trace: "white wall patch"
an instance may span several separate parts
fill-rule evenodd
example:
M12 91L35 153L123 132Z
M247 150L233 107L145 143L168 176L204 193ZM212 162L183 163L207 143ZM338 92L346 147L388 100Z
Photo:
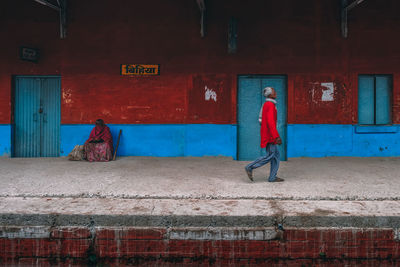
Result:
M317 104L317 103L322 102L330 102L334 101L334 90L335 86L334 82L310 82L311 88L312 97L312 101Z
M332 82L324 82L326 83L321 83L321 87L323 87L323 90L321 100L325 102L326 101L334 101L334 83Z
M212 101L217 102L217 96L216 92L212 89L207 87L206 85L205 88L205 100L207 101L214 100Z

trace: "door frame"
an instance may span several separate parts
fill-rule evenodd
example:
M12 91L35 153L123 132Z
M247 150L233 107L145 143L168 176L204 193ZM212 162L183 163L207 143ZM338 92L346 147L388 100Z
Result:
M239 85L240 85L239 81L240 77L258 78L279 77L277 76L284 77L286 82L284 90L286 91L284 102L286 103L286 112L285 116L286 126L284 129L285 134L286 138L284 145L285 154L285 158L284 161L288 160L287 154L288 134L287 136L288 116L288 75L286 74L237 74L236 81L236 113L237 136L236 141L237 139L236 148L236 158L239 159L239 123L238 119L239 114L238 110L239 96Z
M50 75L33 75L31 74L27 75L19 74L15 74L11 76L11 109L11 157L15 157L15 141L16 137L15 126L15 111L16 105L15 101L16 83L17 78L59 78L60 82L60 100L59 98L60 104L60 130L61 128L61 120L62 104L61 106L62 100L62 76L58 74ZM61 132L59 138L60 152L61 150Z

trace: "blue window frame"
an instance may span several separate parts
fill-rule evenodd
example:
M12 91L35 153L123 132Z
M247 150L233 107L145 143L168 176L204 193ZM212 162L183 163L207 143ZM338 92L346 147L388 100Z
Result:
M391 119L392 101L391 102L392 94L392 75L359 75L358 84L359 85L358 92L358 123L361 125L386 125L392 123Z

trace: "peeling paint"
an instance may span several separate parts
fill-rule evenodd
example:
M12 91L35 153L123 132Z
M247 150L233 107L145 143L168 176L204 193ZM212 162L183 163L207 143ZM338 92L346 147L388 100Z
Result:
M394 237L395 241L399 241L400 243L400 228L396 228L398 229L394 229Z
M324 82L326 83L321 83L321 87L327 89L323 89L321 100L324 101L334 101L334 83L332 82Z
M132 105L125 107L128 109L149 109L152 107L148 106L137 106Z
M64 101L65 104L70 104L74 103L72 99L72 90L70 89L64 89L62 92L62 97Z
M111 111L105 109L105 110L102 111L102 114L105 116L111 116Z
M180 229L174 228L169 231L169 238L177 240L272 240L277 238L277 231L274 229L254 229L228 228L223 228L203 229L205 228Z
M352 112L353 108L352 101L353 103L354 94L349 87L349 82L348 77L330 74L328 75L302 75L296 76L294 85L296 89L294 97L296 101L292 104L289 103L289 109L297 111L295 112L288 112L288 124L351 124L355 119Z
M206 85L205 87L205 100L207 101L214 100L212 101L217 102L217 94L213 89L209 88Z
M233 86L232 81L233 76L224 74L216 75L207 74L205 75L200 74L198 75L194 75L192 79L192 86L189 90L187 96L187 109L184 109L187 113L186 121L192 123L220 123L235 122L232 119L232 113L228 111L233 109L232 94L231 96ZM180 116L186 113L180 112Z
M334 91L335 86L333 82L310 82L311 88L312 98L312 102L317 103L321 101L324 102L329 102L334 101Z
M50 236L50 227L40 226L33 226L31 227L0 227L0 238L16 239L23 238L49 238Z

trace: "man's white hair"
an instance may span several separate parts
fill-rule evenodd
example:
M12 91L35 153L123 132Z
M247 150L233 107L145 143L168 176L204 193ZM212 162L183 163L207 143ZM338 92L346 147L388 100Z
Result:
M272 93L274 89L271 87L265 87L263 90L263 94L266 98L267 97L272 94Z

